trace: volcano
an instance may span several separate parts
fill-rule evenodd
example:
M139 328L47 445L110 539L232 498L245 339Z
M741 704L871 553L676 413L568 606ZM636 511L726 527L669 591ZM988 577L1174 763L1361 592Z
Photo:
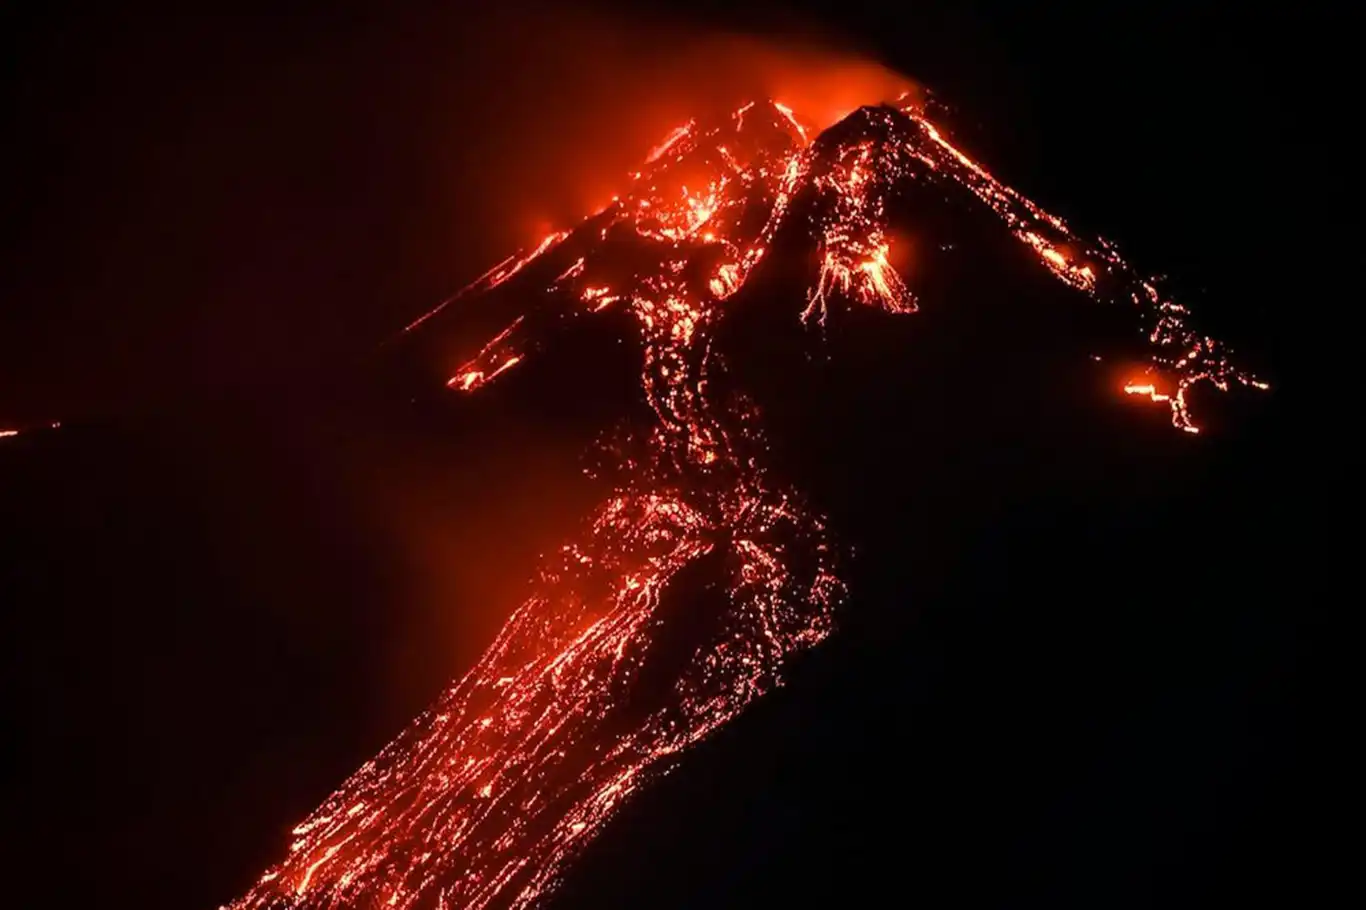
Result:
M1193 328L1190 312L1104 240L1090 239L999 180L951 141L932 109L906 99L859 109L823 132L771 99L681 125L660 140L617 198L575 227L553 233L505 259L437 308L413 321L385 351L384 377L405 396L425 394L438 364L447 399L500 395L503 407L533 395L607 419L597 430L591 481L604 492L578 537L547 556L530 593L470 672L296 827L285 858L269 868L231 910L343 907L452 908L528 907L552 898L586 850L628 803L781 682L839 625L846 605L856 602L864 560L885 567L899 557L863 545L871 513L935 478L932 457L947 436L972 452L998 452L1013 421L1028 420L1039 440L1084 426L1092 446L1131 447L1124 434L1154 435L1132 404L1159 407L1170 439L1146 444L1180 458L1180 441L1201 431L1206 391L1267 385L1235 364L1225 346ZM1056 471L1076 471L1074 460L1054 459Z

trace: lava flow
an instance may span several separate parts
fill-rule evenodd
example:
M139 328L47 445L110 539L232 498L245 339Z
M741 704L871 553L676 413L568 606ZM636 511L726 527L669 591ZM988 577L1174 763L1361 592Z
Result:
M1176 427L1195 432L1187 392L1196 383L1265 385L1232 367L1222 346L1186 327L1184 308L1167 300L1102 240L1091 244L963 154L914 105L867 107L847 118L857 129L817 134L791 111L772 101L748 104L715 123L688 122L664 137L622 195L571 231L552 233L532 249L510 257L408 328L414 330L461 297L503 289L522 305L519 313L450 378L451 388L472 393L535 355L559 324L616 308L631 316L643 339L642 388L656 418L654 427L619 453L617 490L593 515L582 542L564 546L476 666L297 828L288 853L231 910L350 907L445 908L526 907L550 892L576 854L638 787L670 767L674 758L777 683L788 656L825 638L843 591L836 552L820 517L768 475L757 412L742 399L713 400L707 377L720 367L710 348L714 329L783 229L811 231L819 274L794 318L823 323L836 301L853 301L895 313L914 313L918 302L890 259L889 204L909 181L932 183L986 205L1056 278L1091 297L1135 303L1153 352L1148 373L1124 388L1168 405ZM726 580L716 604L689 603L688 644L669 640L681 572L703 562Z

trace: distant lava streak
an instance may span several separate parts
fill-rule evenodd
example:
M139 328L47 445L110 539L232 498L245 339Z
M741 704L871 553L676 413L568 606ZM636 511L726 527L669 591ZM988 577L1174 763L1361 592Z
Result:
M35 427L31 426L25 429L13 428L4 428L0 429L0 440L13 438L41 430L53 430L61 428L61 423L57 421L53 421L46 424Z
M451 388L473 393L547 344L553 325L617 307L634 319L643 341L642 387L656 418L654 428L617 453L618 489L593 515L582 541L564 546L476 666L297 828L288 853L232 909L392 907L414 910L528 906L552 890L575 855L637 788L670 767L672 759L777 684L788 656L825 638L844 589L823 520L768 474L757 412L743 400L712 401L707 378L721 368L711 355L713 330L797 208L809 213L819 272L798 317L823 323L835 301L851 301L897 313L914 313L917 302L889 259L888 200L905 181L933 181L987 206L1057 279L1100 300L1124 299L1138 305L1153 352L1149 378L1134 379L1124 391L1168 404L1176 427L1194 431L1184 393L1196 382L1262 384L1233 368L1221 346L1184 326L1185 309L1165 299L1102 241L1087 244L1058 219L998 181L955 147L914 107L863 107L857 139L814 138L791 110L770 102L748 104L716 124L689 121L662 139L626 192L571 232L558 232L500 263L452 299L516 282L522 311L450 378ZM665 608L684 569L705 559L724 582L712 605L695 596L691 647L668 640ZM1175 391L1158 393L1158 377Z

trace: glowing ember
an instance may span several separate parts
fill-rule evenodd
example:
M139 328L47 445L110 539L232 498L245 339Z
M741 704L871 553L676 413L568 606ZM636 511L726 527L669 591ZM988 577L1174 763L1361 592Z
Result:
M476 666L387 748L355 774L295 831L288 856L231 907L235 910L317 907L475 908L528 906L552 889L573 857L638 787L668 768L671 760L776 684L788 656L823 639L843 590L822 521L768 476L761 461L764 446L753 409L739 401L715 402L707 395L713 329L763 258L798 196L811 201L819 272L800 317L824 322L831 306L842 300L900 313L915 312L916 300L890 261L887 202L909 180L939 183L984 202L1055 277L1096 299L1130 299L1149 322L1153 375L1134 379L1123 390L1170 406L1175 425L1193 432L1186 394L1195 383L1265 385L1234 369L1218 344L1187 329L1182 308L1166 300L1103 242L1085 243L1063 223L994 178L951 144L915 108L864 108L865 137L842 145L816 138L782 104L748 103L716 126L691 121L666 136L624 193L577 232L552 234L531 250L503 261L459 294L488 291L523 273L531 305L450 378L451 388L471 393L521 363L541 345L546 323L589 316L614 305L634 318L644 342L643 390L659 421L636 456L621 455L617 492L597 509L582 542L564 546ZM661 629L681 571L706 557L725 569L727 587L699 643L672 658L665 683L641 683L670 644ZM599 250L628 244L640 265L628 274Z

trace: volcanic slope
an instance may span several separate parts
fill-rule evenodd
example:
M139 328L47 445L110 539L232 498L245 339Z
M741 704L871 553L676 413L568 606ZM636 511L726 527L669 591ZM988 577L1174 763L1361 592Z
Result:
M1199 388L1266 385L1233 365L1224 347L1188 326L1188 313L1102 241L1085 241L1065 223L998 181L950 142L914 105L865 107L818 136L781 104L759 101L712 122L690 121L664 138L621 196L573 230L555 233L497 265L463 292L408 327L404 355L448 359L472 331L484 336L476 349L457 360L445 384L456 393L477 393L493 383L559 384L561 394L598 395L598 386L630 389L618 434L600 447L607 495L592 512L581 538L549 558L533 591L474 668L297 828L288 854L234 908L388 905L407 908L528 906L557 888L573 861L633 794L775 686L802 652L826 638L850 587L839 521L847 517L854 541L870 536L869 494L850 487L847 469L878 449L873 426L912 428L925 418L890 402L875 406L868 396L929 375L914 359L928 345L954 372L922 384L953 414L1002 434L1009 425L973 402L973 390L999 391L1004 366L1011 398L1052 403L1032 425L1050 439L1088 417L1069 391L1095 389L1160 405L1177 431L1200 432L1191 401ZM850 374L822 393L807 364L826 356L817 342L851 312L850 326L948 309L965 297L962 314L916 327L923 340L903 354L909 366L863 377L856 407L838 404ZM859 478L884 496L911 478L936 484L914 436L885 433L881 468ZM633 383L593 368L552 378L532 365L553 350L560 366L595 349L589 334L627 342L638 368ZM1078 303L1113 305L1090 331L1068 330L1065 317ZM1067 348L1105 343L1099 373L1085 351L1059 366ZM1140 344L1114 344L1114 318L1131 320ZM824 458L812 459L802 435L825 438ZM1103 382L1113 346L1123 375ZM1032 460L1018 454L1004 461L1007 475Z

